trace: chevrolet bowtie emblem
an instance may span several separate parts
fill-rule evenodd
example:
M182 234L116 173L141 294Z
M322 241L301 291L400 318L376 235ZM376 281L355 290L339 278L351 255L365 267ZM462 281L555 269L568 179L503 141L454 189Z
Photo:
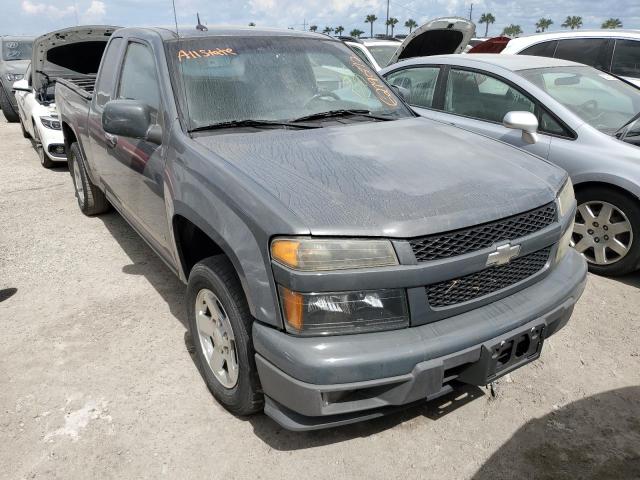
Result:
M497 266L504 265L508 263L514 258L518 256L520 252L521 246L517 245L506 244L497 247L494 253L489 254L486 265L489 266Z

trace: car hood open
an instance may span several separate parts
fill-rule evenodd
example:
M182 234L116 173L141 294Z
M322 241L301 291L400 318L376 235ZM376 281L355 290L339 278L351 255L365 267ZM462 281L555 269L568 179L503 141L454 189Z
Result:
M113 32L121 27L98 25L73 27L48 33L39 37L34 41L32 59L32 85L37 91L57 78L73 76L95 76L97 72L106 44Z
M552 202L566 178L566 173L545 161L495 140L424 118L411 118L397 121L356 124L308 130L275 130L247 133L218 132L195 137L195 141L227 161L272 195L304 222L313 235L353 235L404 238L452 230L491 221L526 211Z
M389 65L409 58L436 55L461 53L475 35L476 27L472 21L459 17L444 17L431 20L413 31L403 42L390 61Z

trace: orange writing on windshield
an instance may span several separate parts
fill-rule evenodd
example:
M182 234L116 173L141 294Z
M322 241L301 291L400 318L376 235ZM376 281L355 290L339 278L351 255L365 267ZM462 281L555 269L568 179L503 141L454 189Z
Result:
M180 50L178 53L178 58L181 63L184 60L192 60L202 58L206 58L214 56L234 56L238 54L231 48L217 48L215 49L184 50Z
M350 59L352 66L360 72L371 86L379 99L385 104L389 106L394 107L398 105L398 102L389 90L369 67L359 58L355 56L351 56Z

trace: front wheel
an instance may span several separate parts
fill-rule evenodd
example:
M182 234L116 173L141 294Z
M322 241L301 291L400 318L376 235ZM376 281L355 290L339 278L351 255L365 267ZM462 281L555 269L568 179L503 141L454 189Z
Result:
M34 123L34 137L33 139L35 148L39 158L41 164L44 168L48 169L52 168L55 164L48 156L41 141L39 133L36 125Z
M572 241L574 248L586 258L590 271L597 274L612 276L621 276L635 271L640 265L640 201L612 188L602 187L593 187L579 190L576 195L578 208Z
M195 265L190 273L187 290L188 328L195 347L195 357L197 365L209 389L218 402L231 412L238 415L247 415L261 411L264 401L256 368L251 334L252 318L241 286L231 262L225 256L214 256L206 259Z
M7 122L10 123L16 123L19 119L19 115L14 109L11 103L7 93L0 84L0 108L2 111Z

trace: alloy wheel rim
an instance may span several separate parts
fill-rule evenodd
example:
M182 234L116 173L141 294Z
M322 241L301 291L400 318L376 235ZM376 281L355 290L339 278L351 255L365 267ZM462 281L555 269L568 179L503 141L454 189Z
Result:
M225 388L230 389L237 384L239 372L238 360L235 337L227 314L218 297L210 290L204 288L197 294L195 307L196 323L200 349L205 359L207 366L216 378Z
M74 159L73 164L74 185L75 187L77 197L80 203L84 203L84 188L81 175L80 168L78 164L78 161Z
M631 223L625 213L613 204L603 201L589 201L578 206L571 245L584 256L588 263L600 266L607 266L619 262L630 252L633 241L633 231Z

